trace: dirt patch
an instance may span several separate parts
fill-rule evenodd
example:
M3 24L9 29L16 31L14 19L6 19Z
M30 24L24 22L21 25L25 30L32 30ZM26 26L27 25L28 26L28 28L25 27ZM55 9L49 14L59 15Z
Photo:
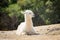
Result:
M16 30L10 31L0 31L0 40L60 40L60 24L55 24L53 25L46 25L42 26L34 27L35 28L37 33L39 33L39 35L22 35L18 36L15 34Z

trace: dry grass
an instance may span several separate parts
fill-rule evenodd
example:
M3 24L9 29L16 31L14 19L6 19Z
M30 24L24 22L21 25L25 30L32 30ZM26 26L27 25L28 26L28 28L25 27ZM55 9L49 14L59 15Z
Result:
M24 35L18 36L15 34L15 30L11 31L0 31L0 40L60 40L60 24L54 24L50 25L47 25L35 27L35 28L38 34L39 33L41 35Z

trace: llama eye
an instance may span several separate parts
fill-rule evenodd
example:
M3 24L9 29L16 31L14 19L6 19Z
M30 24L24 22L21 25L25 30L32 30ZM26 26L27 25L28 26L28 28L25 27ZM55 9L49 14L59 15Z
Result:
M30 12L29 14L31 14Z

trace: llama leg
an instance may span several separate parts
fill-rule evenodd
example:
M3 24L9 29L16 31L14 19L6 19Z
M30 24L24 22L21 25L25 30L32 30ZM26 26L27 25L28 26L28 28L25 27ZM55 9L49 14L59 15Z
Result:
M37 34L33 27L32 28L25 31L27 35L37 35Z
M23 28L21 32L21 30L17 30L16 33L18 35L25 35L26 34L23 30Z

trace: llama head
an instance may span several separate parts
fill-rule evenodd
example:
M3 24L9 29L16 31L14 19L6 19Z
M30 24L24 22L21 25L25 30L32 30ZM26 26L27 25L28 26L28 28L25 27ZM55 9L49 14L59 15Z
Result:
M20 13L24 13L22 14L32 17L34 17L34 13L30 10L24 10L26 11Z

